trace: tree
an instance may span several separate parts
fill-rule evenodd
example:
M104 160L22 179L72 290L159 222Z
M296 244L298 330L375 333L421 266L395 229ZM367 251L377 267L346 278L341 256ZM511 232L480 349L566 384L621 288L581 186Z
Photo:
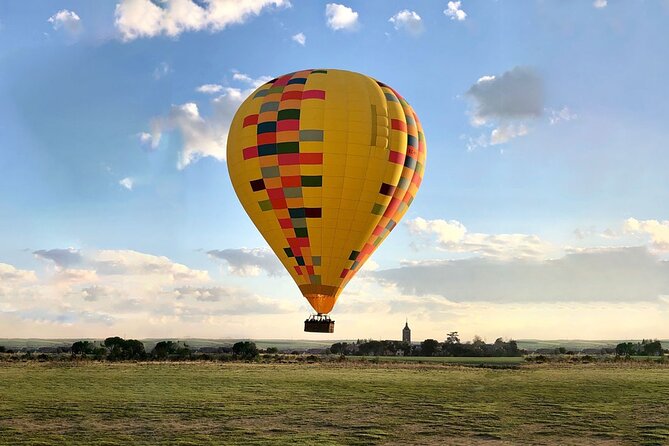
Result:
M118 336L106 338L103 344L108 350L107 359L112 360L120 360L143 359L146 357L146 353L144 345L141 341L130 339L126 340Z
M421 344L421 356L435 356L438 351L439 347L439 341L432 339L425 339Z
M73 343L71 349L73 355L84 355L92 353L94 348L94 344L88 341L78 341Z
M616 347L616 355L619 356L624 356L628 357L636 353L635 345L633 343L629 342L625 342L623 343L619 343Z
M506 346L505 351L506 349L507 356L521 356L521 353L515 340L509 340L509 341Z
M344 342L343 342L338 342L333 344L330 348L330 352L333 354L345 355L349 352L347 351L348 343Z
M110 360L114 360L125 359L123 353L123 348L124 340L119 337L109 337L104 340L103 345L108 349L108 353L107 358Z
M123 349L124 349L126 359L136 359L140 360L146 358L146 353L144 344L141 341L133 339L129 339L124 341Z
M448 333L447 338L445 342L449 344L460 344L460 342L459 335L457 331L453 331L455 332Z
M233 344L233 353L236 357L249 360L253 359L257 357L259 353L255 343L248 341L241 341Z
M663 354L662 343L658 340L653 341L649 340L643 340L641 347L641 351L643 355L648 356L662 356Z
M266 353L271 354L277 354L279 351L277 347L270 347L266 349Z
M177 353L178 347L178 343L171 341L159 341L155 346L151 353L155 358L160 359L166 359L169 355L173 355Z

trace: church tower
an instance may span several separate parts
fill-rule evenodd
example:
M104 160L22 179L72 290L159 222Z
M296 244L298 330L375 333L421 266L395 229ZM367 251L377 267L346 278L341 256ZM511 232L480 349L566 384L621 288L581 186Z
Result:
M402 331L402 341L411 344L411 331L408 325L408 318Z

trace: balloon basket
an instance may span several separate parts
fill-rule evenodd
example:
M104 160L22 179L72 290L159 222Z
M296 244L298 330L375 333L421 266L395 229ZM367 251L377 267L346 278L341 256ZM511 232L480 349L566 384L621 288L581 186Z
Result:
M304 330L305 332L324 333L333 333L335 321L330 319L330 317L326 315L314 315L305 320Z

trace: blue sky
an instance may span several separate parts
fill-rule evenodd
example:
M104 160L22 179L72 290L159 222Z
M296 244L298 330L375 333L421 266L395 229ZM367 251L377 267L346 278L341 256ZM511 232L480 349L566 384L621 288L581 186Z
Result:
M309 309L288 276L280 271L231 190L224 158L227 127L238 104L262 79L305 68L337 68L363 72L392 86L410 102L422 120L429 148L424 184L406 217L344 293L334 313L338 337L398 337L405 315L413 321L418 338L441 338L454 328L465 335L574 338L669 337L665 322L669 312L669 159L666 122L669 115L668 2L545 1L331 2L271 0L241 2L174 0L153 4L146 0L7 2L0 3L0 235L0 336L109 336L304 337L299 324Z

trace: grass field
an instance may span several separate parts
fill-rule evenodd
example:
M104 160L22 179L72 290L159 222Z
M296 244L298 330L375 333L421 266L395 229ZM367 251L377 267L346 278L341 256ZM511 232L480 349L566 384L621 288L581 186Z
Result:
M518 365L525 362L524 357L443 357L395 356L349 356L349 360L353 360L365 361L375 363L377 362L382 363L403 363L452 364L475 365Z
M0 363L0 445L234 444L463 444L602 444L669 444L669 366L638 364L616 365L525 365L518 369L487 369L438 364L373 364L357 361L343 363L283 364L209 363Z

